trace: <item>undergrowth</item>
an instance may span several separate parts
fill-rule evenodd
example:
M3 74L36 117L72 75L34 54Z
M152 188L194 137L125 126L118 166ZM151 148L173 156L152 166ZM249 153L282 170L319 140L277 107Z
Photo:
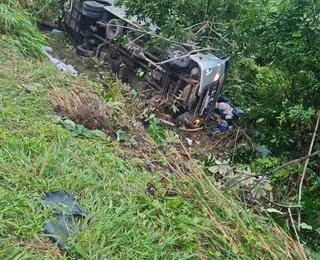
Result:
M4 4L0 4L0 36L2 40L7 44L3 47L8 49L8 48L12 51L21 53L25 55L32 56L39 58L43 58L42 48L46 41L46 37L38 31L35 25L31 20L31 16L27 13L23 11L19 11Z
M1 4L2 3L15 9L16 10L21 10L26 11L32 15L32 17L38 20L43 20L52 23L56 23L59 15L60 1L58 0L1 0Z
M222 259L267 259L305 259L304 252L301 246L297 244L270 220L258 217L227 197L221 194L212 182L194 164L183 170L178 166L185 161L177 155L174 164L169 163L174 178L166 181L177 189L177 196L167 198L161 190L167 183L161 182L162 176L149 173L144 167L137 167L129 160L124 161L115 155L113 146L108 139L85 139L72 137L70 132L55 122L51 99L53 91L71 91L80 80L85 86L88 81L80 78L77 82L66 74L59 73L53 66L17 55L12 55L9 50L0 52L0 121L1 125L0 138L1 142L0 159L0 256L5 259L54 259L63 256L53 244L49 247L43 231L44 223L52 217L52 212L44 206L42 199L44 192L62 189L76 196L84 209L88 212L88 216L81 230L74 240L70 240L70 250L76 259ZM159 191L154 197L146 194L145 189L151 178ZM5 46L1 40L0 47Z
M91 99L83 97L77 104L74 90L80 85L86 87L89 93L97 91L84 76L74 80L69 74L59 73L55 67L30 56L41 57L41 46L44 42L43 36L37 32L25 13L17 11L2 4L0 8L0 28L2 35L0 41L0 218L0 259L67 259L54 244L49 243L44 233L44 223L52 217L52 211L44 205L42 197L48 191L64 190L75 196L88 214L81 229L75 238L69 241L70 251L75 259L285 259L306 259L302 245L296 243L268 218L262 218L221 193L215 185L191 159L187 161L174 152L170 158L160 154L162 160L166 162L172 174L172 179L160 174L152 174L143 166L138 166L131 160L120 159L114 151L119 148L107 138L88 138L74 137L70 131L57 122L53 106L57 102L64 105L60 107L63 116L73 115L69 110L75 108L80 111L81 106ZM116 117L127 119L125 103L115 114L109 101L108 113ZM154 195L147 194L146 188L151 181L155 187ZM165 191L169 186L176 190L175 196L167 196ZM99 120L107 118L106 113L98 114ZM97 128L84 120L87 128ZM119 99L112 102L113 106L118 100L124 100L119 91ZM99 109L91 105L92 112ZM116 83L111 91L117 89ZM104 104L102 100L97 106Z

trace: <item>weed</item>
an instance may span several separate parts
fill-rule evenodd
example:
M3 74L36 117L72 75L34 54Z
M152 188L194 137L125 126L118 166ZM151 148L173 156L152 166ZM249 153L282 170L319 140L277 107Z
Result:
M45 43L46 39L44 35L40 34L35 26L31 20L30 16L26 13L12 8L4 4L0 4L0 31L2 40L6 43L4 47L12 51L19 52L26 55L35 57L39 58L43 58L42 48Z
M0 123L1 127L0 132L0 258L8 259L66 259L55 246L49 247L43 233L43 226L53 213L44 206L42 198L44 192L62 189L74 195L88 213L88 217L74 240L70 240L70 250L76 259L192 259L200 258L251 259L258 257L264 259L305 259L304 250L268 219L267 221L246 211L242 206L220 192L201 170L189 160L189 164L175 152L170 160L161 155L161 160L166 161L171 174L174 178L169 178L163 173L157 175L149 173L137 162L124 161L116 156L113 148L103 140L98 138L73 138L68 130L53 121L52 101L55 105L60 104L60 111L72 116L83 103L96 108L100 106L90 94L94 89L88 87L76 96L87 94L82 98L76 99L75 94L76 88L70 89L73 84L80 84L81 78L77 81L57 72L52 66L41 63L41 70L37 61L18 55L19 63L14 63L14 57L4 51L0 53ZM165 131L159 128L157 119L152 119L153 133L161 140L165 139ZM43 84L41 91L31 93L20 87L26 84ZM152 196L146 194L146 188L151 179L158 195ZM129 124L128 116L118 113L117 118L123 124ZM171 190L176 190L175 196L167 197L168 186ZM0 39L0 49L4 44ZM167 180L161 184L161 179ZM187 165L182 169L181 164Z
M159 125L160 121L158 118L153 118L149 121L150 123L148 129L148 133L151 138L158 144L165 140L166 138L166 133L165 129L161 126Z
M69 120L62 120L61 123L65 128L71 132L73 137L77 137L82 136L87 138L91 138L95 136L97 137L106 138L106 134L100 130L95 130L91 131L84 127L83 125L79 124L75 124L73 121Z

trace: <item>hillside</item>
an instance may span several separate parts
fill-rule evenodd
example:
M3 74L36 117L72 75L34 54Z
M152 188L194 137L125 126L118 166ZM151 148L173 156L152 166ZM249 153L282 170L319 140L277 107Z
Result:
M0 259L103 259L307 259L304 247L293 239L267 216L258 213L234 199L231 193L222 193L212 176L207 176L198 162L192 159L187 150L179 144L162 148L152 140L134 110L136 104L128 102L128 88L110 76L104 79L108 89L98 80L83 74L77 77L58 71L41 53L41 47L48 42L34 27L28 27L31 22L23 15L11 20L6 12L6 19L15 25L3 23L4 17L0 16L0 113ZM82 221L75 238L68 240L68 256L44 234L44 225L49 220L54 221L53 208L44 204L44 193L63 190L77 199L87 215ZM139 143L129 141L121 135L127 133ZM111 101L104 96L109 94L113 97ZM115 124L122 132L114 131ZM6 5L0 5L0 11L5 9ZM149 165L151 160L155 165L155 169ZM124 139L124 144L119 141L119 136ZM79 125L74 127L70 119ZM96 128L104 130L95 133Z

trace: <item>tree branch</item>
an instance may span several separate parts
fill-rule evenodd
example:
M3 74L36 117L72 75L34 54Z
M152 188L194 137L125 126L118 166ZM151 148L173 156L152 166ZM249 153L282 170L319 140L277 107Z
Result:
M274 202L263 196L260 197L272 204L279 207L284 208L299 208L302 206L296 205L285 205Z
M265 173L255 175L252 177L267 176L272 175L277 171L281 169L291 165L294 164L304 161L319 154L320 154L320 150L319 150L315 152L306 156L290 161L276 168Z
M236 183L225 189L226 190L230 189L244 181L250 178L254 177L267 176L272 175L279 170L293 164L298 163L307 159L315 156L319 154L320 154L320 150L319 150L307 156L302 157L288 162L274 169L267 172L255 175L249 175L246 177L240 180Z
M211 27L209 27L211 30L212 31L217 35L223 40L227 43L232 47L235 47L233 43L230 42L223 36Z
M291 212L291 210L292 209L288 208L288 211L292 225L294 231L297 239L298 243L300 243L300 240L296 229L294 223Z
M309 157L308 157L305 163L304 168L300 182L299 188L298 201L298 205L301 205L302 193L303 182L305 177L309 161ZM320 120L320 115L319 113L317 120L311 143L310 146L308 154L308 156L310 156L312 152L314 144L318 129ZM298 230L300 231L301 216L301 212L299 210L298 215Z
M181 59L186 58L195 53L203 51L217 50L218 49L210 48L201 48L203 49L194 50L189 52L188 54L181 56L166 60L162 62L157 63L157 65L162 65L169 62L179 59Z

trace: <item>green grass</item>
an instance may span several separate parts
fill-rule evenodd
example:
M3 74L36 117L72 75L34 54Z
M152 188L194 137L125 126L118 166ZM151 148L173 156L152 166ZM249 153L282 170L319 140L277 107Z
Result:
M2 41L5 41L11 48L11 49L26 55L37 57L44 57L42 51L42 47L45 43L46 37L38 31L35 25L31 20L32 16L24 11L9 7L8 5L1 3L0 6L0 34L2 34Z
M0 119L0 259L56 259L61 258L55 245L47 246L43 229L44 224L52 215L52 210L44 205L42 199L44 192L62 189L76 196L88 214L81 230L74 241L70 241L70 250L76 259L246 259L303 259L304 253L300 246L279 229L268 219L263 219L246 210L236 202L220 193L210 180L195 166L187 171L193 175L188 179L181 169L171 169L177 176L177 180L172 182L179 194L174 197L166 197L159 194L153 197L146 195L145 189L149 179L153 179L157 187L161 188L160 177L133 165L130 160L124 161L116 156L114 145L105 140L73 138L67 130L55 122L49 92L59 89L68 90L72 89L72 79L65 74L57 72L53 66L13 53L0 42Z
M5 6L9 6L15 9L16 10L21 10L26 11L31 14L32 17L38 20L44 20L52 23L56 23L59 15L60 1L58 0L1 0L1 3L5 5Z

